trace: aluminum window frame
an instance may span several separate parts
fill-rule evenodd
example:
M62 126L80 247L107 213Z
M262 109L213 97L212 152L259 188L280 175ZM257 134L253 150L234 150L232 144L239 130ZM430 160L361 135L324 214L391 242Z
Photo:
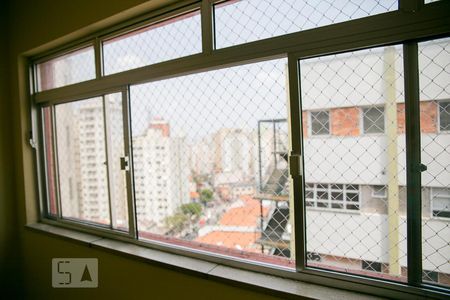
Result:
M420 207L420 174L417 170L417 165L420 161L420 141L414 140L420 133L419 124L413 124L419 114L418 89L417 42L450 36L450 2L442 1L425 5L422 0L400 0L399 10L349 21L216 50L214 43L213 4L219 1L204 0L200 1L183 1L108 28L73 42L39 54L30 60L32 84L36 88L34 63L64 54L67 49L74 49L85 43L93 43L95 52L96 79L35 93L30 96L32 105L33 141L36 145L36 166L40 203L40 222L125 241L143 246L220 263L235 267L341 288L390 297L426 296L444 298L448 295L450 289L421 282L421 267L413 264L421 259L421 245L421 237L410 238L420 228L420 209L413 211L414 207ZM290 173L292 178L294 198L304 199L304 185L302 173L303 160L302 151L302 119L298 60L330 54L334 54L392 44L404 44L405 79L406 119L407 136L408 192L414 197L408 197L408 252L408 284L314 268L306 267L305 222L305 208L303 204L294 206L295 225L296 269L294 270L160 242L138 240L136 235L125 234L85 223L48 216L46 204L47 194L43 185L45 174L45 157L42 146L43 137L41 108L53 105L105 94L119 88L127 92L131 84L148 82L280 57L288 57L289 126L291 131ZM106 76L102 72L101 40L110 35L119 35L120 30L132 30L146 22L154 23L163 18L168 18L193 7L201 9L202 53L192 55ZM129 212L132 220L136 221L136 210Z
M42 205L40 219L44 222L46 218L66 225L79 227L81 229L89 229L98 230L99 233L108 233L123 237L137 238L137 232L135 216L134 197L134 186L131 184L133 173L131 166L132 157L130 139L129 97L128 86L111 89L102 93L96 93L89 95L85 95L77 99L68 99L56 104L62 104L80 101L98 97L102 99L102 105L103 117L105 117L105 95L121 93L122 103L123 130L124 146L124 154L129 157L130 163L130 167L128 171L125 170L127 185L128 231L120 230L113 227L111 211L111 207L109 208L110 220L110 224L108 225L75 218L62 216L62 208L60 192L57 141L56 143L57 135L56 112L55 105L45 105L35 107L42 112L38 116L39 136L44 142L42 126L43 122L43 107L50 107L51 111L52 139L53 156L54 164L55 187L57 214L53 215L49 214L47 198L39 200ZM39 175L44 176L39 180L42 182L45 195L48 196L48 189L45 183L47 180L46 169L47 171L47 159L44 151L37 153L37 158L42 166ZM107 175L108 197L109 206L111 206L110 176L109 171L110 167L108 162L107 169ZM108 146L105 135L105 152ZM103 130L106 136L106 127Z

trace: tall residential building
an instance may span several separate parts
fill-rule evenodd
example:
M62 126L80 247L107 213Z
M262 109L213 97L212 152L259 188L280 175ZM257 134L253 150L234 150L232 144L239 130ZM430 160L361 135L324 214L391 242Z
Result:
M56 120L58 128L58 162L61 172L59 179L60 183L60 193L62 204L63 216L76 218L103 223L109 223L110 215L109 196L111 199L113 215L112 226L125 226L127 217L126 198L126 188L119 162L120 157L124 148L123 143L123 132L121 124L122 117L121 102L116 100L112 97L105 97L105 101L101 98L95 98L77 102L60 105L56 107ZM104 119L104 104L106 105L106 123ZM108 192L108 179L111 191L111 196ZM108 145L109 154L107 159L106 145Z
M254 160L252 156L254 145L252 134L241 129L222 128L213 136L214 148L214 170L215 176L220 181L224 181L220 178L226 178L230 182L228 183L254 180Z
M149 229L155 225L159 227L164 226L164 221L166 217L174 214L179 206L189 202L189 173L187 152L187 148L183 137L174 137L170 135L170 126L166 121L160 120L153 120L150 124L149 128L141 135L133 138L133 144L135 191L136 207L141 230Z
M214 152L212 149L213 145L212 140L210 136L206 136L199 141L191 144L189 148L190 162L190 170L196 175L208 175L213 173L214 165Z

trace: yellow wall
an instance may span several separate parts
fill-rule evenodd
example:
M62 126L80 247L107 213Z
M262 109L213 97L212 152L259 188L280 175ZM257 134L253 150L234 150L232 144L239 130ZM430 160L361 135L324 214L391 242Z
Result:
M25 229L24 224L37 220L34 208L36 198L33 169L33 153L27 142L27 133L30 129L28 100L25 94L21 93L26 77L23 54L39 46L86 27L95 28L93 24L131 7L141 4L143 0L86 0L68 1L46 0L9 0L10 8L6 8L6 1L0 1L0 31L0 102L0 240L0 272L8 278L10 282L0 281L19 296L35 299L83 299L87 298L134 299L144 295L146 299L245 299L270 299L267 295L194 276L158 267L132 259L95 249L73 242ZM97 257L99 261L99 289L51 289L51 261L52 257ZM152 0L140 5L148 8L160 4L161 0ZM10 33L9 50L5 42L7 33ZM8 16L10 26L7 30ZM2 287L2 294L7 291Z
M4 291L6 287L12 289L16 287L21 278L14 276L19 273L13 271L20 266L19 256L15 255L19 248L19 244L15 238L18 234L16 216L16 202L13 196L14 194L13 141L12 124L13 120L11 111L12 109L12 102L10 98L10 84L11 82L9 74L10 61L8 58L9 53L8 34L8 6L6 1L0 1L0 286Z

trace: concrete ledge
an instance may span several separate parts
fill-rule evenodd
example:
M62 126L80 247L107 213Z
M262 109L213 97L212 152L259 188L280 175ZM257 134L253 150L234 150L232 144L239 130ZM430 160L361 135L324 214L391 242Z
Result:
M224 282L231 285L243 288L248 288L273 295L278 297L296 299L327 299L366 300L385 299L378 297L319 285L256 272L249 271L213 263L198 259L151 249L146 247L125 242L101 237L55 226L40 223L36 223L25 226L30 230L51 235L87 245L88 247L96 248L143 261L143 262L153 264L178 271L185 272L204 278Z

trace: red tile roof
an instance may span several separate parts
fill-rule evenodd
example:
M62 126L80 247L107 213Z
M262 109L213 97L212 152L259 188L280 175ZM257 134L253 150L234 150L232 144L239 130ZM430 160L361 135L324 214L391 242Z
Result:
M220 225L229 226L235 226L256 227L258 224L260 216L260 205L259 201L254 199L250 196L246 195L243 195L239 198L244 202L244 206L229 209L222 217L219 222ZM263 216L267 216L268 212L268 208L263 207Z

